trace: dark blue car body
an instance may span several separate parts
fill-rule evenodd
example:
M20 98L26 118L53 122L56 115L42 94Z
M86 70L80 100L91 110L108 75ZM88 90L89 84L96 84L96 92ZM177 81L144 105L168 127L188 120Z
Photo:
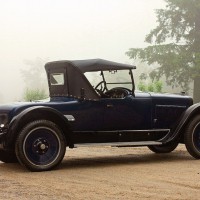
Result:
M180 143L184 143L184 132L193 118L199 114L199 104L194 105L191 97L183 95L163 94L136 92L134 82L132 70L136 67L129 65L123 64L97 59L92 60L72 61L60 61L47 63L45 67L47 74L49 86L50 96L49 100L34 102L17 103L10 105L4 105L0 106L0 160L7 162L11 162L17 160L29 169L33 171L40 171L52 169L60 163L64 155L63 145L72 148L82 146L99 145L120 146L147 146L153 151L157 153L166 153L172 151ZM111 85L118 86L116 82L105 80L104 72L109 73L109 77L113 74L117 74L121 70L128 71L130 77L124 81L120 82L120 87L107 88ZM85 73L99 71L103 80L96 87L86 78ZM131 85L131 88L126 88L126 84ZM49 160L44 156L53 157ZM59 135L55 132L59 130ZM55 138L56 142L52 142Z

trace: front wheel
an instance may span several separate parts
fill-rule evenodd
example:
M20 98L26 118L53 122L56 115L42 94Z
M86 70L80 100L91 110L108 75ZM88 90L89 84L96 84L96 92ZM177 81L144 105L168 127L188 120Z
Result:
M184 138L184 140L186 148L190 154L191 155L195 158L198 159L200 159L200 115L198 115L193 118L193 119L188 125L186 128Z
M169 153L173 151L178 146L178 142L173 142L175 143L171 143L167 144L169 143L162 145L156 145L148 146L149 149L155 153Z
M66 147L65 139L62 132L53 122L46 120L40 120L31 122L25 126L19 134L18 138L17 138L15 147L16 155L20 163L32 171L44 171L52 169L56 167L61 162L63 158L65 153Z

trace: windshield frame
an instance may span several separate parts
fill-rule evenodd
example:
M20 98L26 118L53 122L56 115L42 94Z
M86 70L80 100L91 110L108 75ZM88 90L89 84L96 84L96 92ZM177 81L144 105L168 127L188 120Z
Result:
M92 85L93 81L88 77L90 77L87 73L91 74L92 75L92 74L93 73L100 72L99 77L104 84L105 91L107 91L113 88L109 88L108 85L113 85L128 84L132 86L130 86L130 90L131 90L133 95L134 95L135 87L134 79L133 77L133 73L132 69L113 69L115 70L111 69L113 70L109 70L93 71L84 73L85 77L87 78L91 85ZM120 71L127 71L130 77L129 76L130 80L131 81L110 81L108 77L107 78L105 73L108 72L109 72L114 74ZM93 88L95 88L95 85L93 85ZM93 76L91 76L92 78ZM120 85L119 87L121 87ZM126 88L125 86L124 88Z

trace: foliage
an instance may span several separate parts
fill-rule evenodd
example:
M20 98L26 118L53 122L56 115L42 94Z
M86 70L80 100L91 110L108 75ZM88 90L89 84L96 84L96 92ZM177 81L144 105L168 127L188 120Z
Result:
M24 95L24 97L25 101L29 101L40 100L44 99L48 97L47 94L46 94L44 89L40 90L42 89L26 89L26 91Z
M151 84L148 84L147 88L149 92L154 92L154 87L153 83L149 83Z
M140 91L147 92L154 92L161 93L163 88L163 85L161 81L157 81L150 83L146 84L142 81L140 82L139 83L137 87Z
M146 36L145 41L151 45L144 48L132 48L126 53L131 59L135 59L139 58L143 62L150 64L158 63L160 66L150 74L152 80L156 79L157 81L161 76L166 75L167 83L172 86L181 86L184 90L188 91L188 83L198 75L200 74L200 0L165 0L166 4L165 9L160 9L156 10L157 20L158 25Z
M145 91L143 92L147 91L147 88L145 83L143 82L139 82L138 86L136 87L141 91Z
M24 99L27 101L31 101L44 99L47 98L48 94L47 96L48 90L47 79L44 68L44 64L48 61L46 61L40 58L36 58L38 59L32 61L28 60L24 63L28 66L24 69L21 69L21 73L27 88L32 88L30 89L25 89L24 95Z
M155 91L161 93L163 88L163 83L161 81L157 81L155 82L154 83Z

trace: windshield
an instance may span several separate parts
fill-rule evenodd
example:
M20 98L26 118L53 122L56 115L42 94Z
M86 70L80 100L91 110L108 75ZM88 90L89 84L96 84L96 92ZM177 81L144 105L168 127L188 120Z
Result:
M106 86L108 90L109 90L115 87L122 87L127 88L131 90L132 90L133 85L132 84L131 74L130 70L112 70L108 71L104 71L100 72L101 71L95 72L86 72L85 75L88 80L94 88L102 81L104 81L106 82Z

